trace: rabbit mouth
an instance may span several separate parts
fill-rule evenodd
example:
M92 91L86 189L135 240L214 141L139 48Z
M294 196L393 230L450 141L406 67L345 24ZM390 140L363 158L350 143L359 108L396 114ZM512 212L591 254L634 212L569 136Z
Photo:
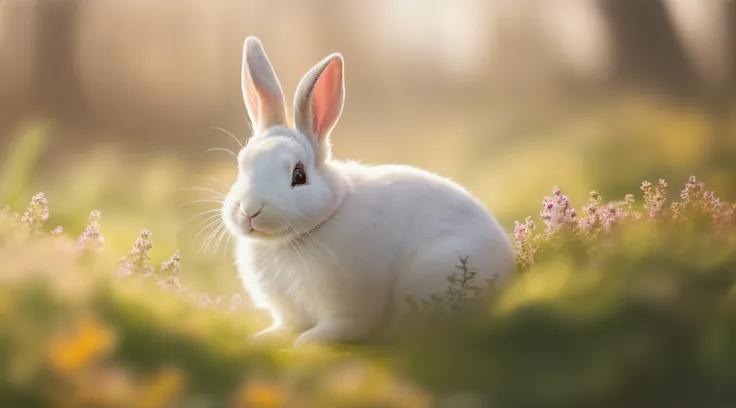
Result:
M246 236L256 239L269 240L280 240L287 239L293 232L292 227L287 227L274 232L269 232L261 230L255 228L251 225L247 230Z

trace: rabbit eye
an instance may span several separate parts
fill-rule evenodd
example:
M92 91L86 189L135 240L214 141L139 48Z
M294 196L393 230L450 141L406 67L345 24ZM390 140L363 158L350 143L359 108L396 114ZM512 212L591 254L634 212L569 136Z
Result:
M293 173L292 178L291 186L292 188L296 186L306 184L307 180L306 172L301 164L298 164L294 169Z

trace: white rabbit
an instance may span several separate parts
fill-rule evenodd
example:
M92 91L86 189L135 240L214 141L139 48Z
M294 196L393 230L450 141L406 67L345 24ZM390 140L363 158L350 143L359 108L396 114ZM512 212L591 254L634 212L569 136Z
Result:
M294 127L288 126L284 93L259 39L248 37L244 42L241 91L255 132L238 156L238 176L226 198L222 211L226 226L237 242L235 253L240 276L255 305L269 310L274 324L252 339L264 339L276 334L298 334L294 347L315 343L339 343L365 340L377 333L386 333L408 309L407 295L418 300L447 290L447 276L456 270L459 256L469 257L470 266L477 270L479 283L492 278L505 280L515 269L515 254L509 238L494 217L468 192L452 181L410 166L394 165L371 166L332 159L330 147L330 133L341 114L344 98L343 57L333 53L311 69L299 83L294 103Z

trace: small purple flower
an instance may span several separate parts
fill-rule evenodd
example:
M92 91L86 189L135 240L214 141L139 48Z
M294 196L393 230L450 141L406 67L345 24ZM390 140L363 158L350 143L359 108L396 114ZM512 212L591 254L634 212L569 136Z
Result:
M606 232L610 232L613 225L622 218L622 214L618 207L611 203L610 203L600 208L598 212L598 217L600 221L600 225L603 227Z
M517 263L520 267L527 267L534 264L534 257L537 249L533 242L533 233L536 228L536 226L530 217L527 217L524 223L515 222L514 234L517 251L516 253Z
M641 190L644 192L644 207L648 212L650 218L655 218L661 213L667 198L666 188L668 183L663 179L659 179L656 189L652 190L652 184L647 181L642 182Z
M128 251L128 255L122 258L120 267L118 272L119 276L129 276L132 274L138 274L145 277L153 275L154 271L154 267L149 265L150 260L149 251L153 248L153 244L150 239L151 233L149 229L143 229L138 238L135 242L132 248Z
M703 215L709 215L713 223L718 226L723 223L724 217L723 204L713 191L706 191L704 182L698 182L695 176L691 176L688 181L685 187L680 194L681 202L672 204L671 207L673 214L673 219L679 219L686 218L689 213L693 212Z
M593 238L585 241L600 248L604 248L611 242L609 233L619 221L626 219L635 221L643 218L674 221L686 218L692 211L710 217L715 233L736 225L736 204L727 207L712 191L706 191L704 183L700 182L693 176L689 180L680 195L681 201L667 206L667 182L660 178L655 185L645 180L640 186L644 194L643 206L647 212L643 213L634 209L634 196L628 193L622 202L611 202L602 206L598 193L594 191L590 193L590 198L583 208L583 215L579 217L571 206L569 198L563 194L557 186L552 189L552 196L544 198L540 215L546 226L545 232L534 234L535 227L530 216L522 223L514 222L514 237L516 248L517 264L521 267L527 267L534 264L537 251L546 241L550 241L561 230L570 229L579 237Z
M198 300L201 306L205 306L206 307L211 306L213 302L212 301L207 293L205 293L198 298Z
M573 225L576 215L576 211L570 207L570 201L568 197L562 193L559 187L555 186L552 191L553 195L552 197L545 197L543 201L543 208L540 215L547 227L546 232L549 233L564 227Z
M39 230L49 218L48 202L42 191L32 198L31 202L21 219L22 224L32 230Z
M165 273L173 275L180 275L180 269L181 255L178 249L172 256L169 260L162 262L160 269L162 273Z
M101 215L98 210L93 210L89 216L89 222L84 232L78 237L77 244L77 248L79 251L90 250L97 250L104 246L104 238L100 232L100 225Z
M160 269L161 273L165 278L157 283L168 291L179 293L184 289L182 284L179 279L180 271L180 266L181 256L179 251L177 250L169 260L162 262Z

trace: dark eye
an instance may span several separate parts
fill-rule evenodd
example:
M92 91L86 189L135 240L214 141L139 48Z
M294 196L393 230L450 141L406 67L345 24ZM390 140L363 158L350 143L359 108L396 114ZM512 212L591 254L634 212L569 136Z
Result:
M293 171L291 187L292 185L292 187L296 186L306 184L307 180L307 178L306 173L304 169L301 165L297 165Z

